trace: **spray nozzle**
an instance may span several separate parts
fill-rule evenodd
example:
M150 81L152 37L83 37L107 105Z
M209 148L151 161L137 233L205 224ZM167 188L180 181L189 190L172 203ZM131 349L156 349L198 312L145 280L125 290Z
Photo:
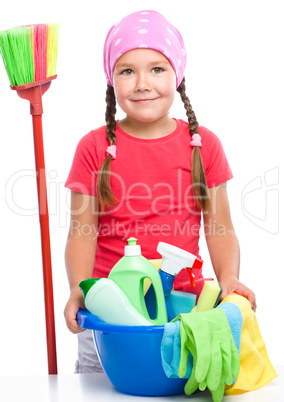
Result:
M191 269L194 268L198 269L202 268L203 261L191 253L179 248L169 244L163 242L159 242L157 249L157 251L161 254L163 258L161 266L161 270L169 274L174 276L180 272L182 268L187 268L190 278L190 279L194 284L194 275Z

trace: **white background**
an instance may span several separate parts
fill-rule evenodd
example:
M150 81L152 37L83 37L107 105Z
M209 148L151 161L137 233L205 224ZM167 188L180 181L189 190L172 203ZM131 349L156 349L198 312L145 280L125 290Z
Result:
M223 0L143 1L121 2L116 0L100 1L61 1L17 0L5 4L5 10L1 10L0 30L27 24L57 22L61 24L57 78L43 98L44 108L43 124L50 211L50 221L56 324L58 364L59 373L73 373L76 356L77 339L65 327L63 312L69 291L64 264L64 250L68 227L69 195L64 186L77 142L86 133L104 122L106 84L102 64L102 53L104 38L109 28L126 14L141 9L155 9L163 13L182 32L188 53L188 65L186 71L188 93L199 122L213 131L220 137L235 176L228 186L233 219L241 247L241 280L255 291L257 298L257 316L261 331L273 364L284 364L282 311L283 303L283 219L281 206L283 197L283 113L284 73L283 40L284 36L282 2L274 0ZM0 325L0 375L43 374L47 372L41 257L31 119L28 102L20 99L9 87L9 83L2 61L0 67L0 84L1 248L0 291L1 320ZM213 275L203 236L201 242L201 253L205 262L205 276ZM183 106L178 97L171 112L174 117L185 118Z

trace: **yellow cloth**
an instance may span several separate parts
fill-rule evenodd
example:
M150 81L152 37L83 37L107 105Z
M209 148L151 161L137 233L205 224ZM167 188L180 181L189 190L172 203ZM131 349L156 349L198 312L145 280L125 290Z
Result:
M231 395L240 394L248 391L252 391L260 388L266 385L278 376L271 363L268 356L265 344L262 338L259 328L256 316L248 300L242 296L234 293L227 296L222 302L231 302L237 305L240 309L242 313L243 319L241 334L240 361L240 370L235 382L232 386L226 386L225 395Z

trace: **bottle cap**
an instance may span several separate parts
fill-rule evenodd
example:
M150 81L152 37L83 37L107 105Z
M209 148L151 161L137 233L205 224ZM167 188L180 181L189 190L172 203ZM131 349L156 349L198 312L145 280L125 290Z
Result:
M79 286L83 294L84 299L85 299L88 292L91 288L100 278L88 278L90 279L82 280L79 284Z
M124 250L125 252L125 256L137 256L141 255L141 246L136 244L137 239L133 237L132 237L127 240L128 242L128 246L125 246Z

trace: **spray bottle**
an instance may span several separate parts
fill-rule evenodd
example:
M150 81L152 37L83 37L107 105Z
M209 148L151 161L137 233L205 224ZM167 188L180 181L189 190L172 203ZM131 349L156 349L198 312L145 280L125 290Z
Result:
M163 288L160 275L151 262L141 255L141 246L136 244L137 239L133 238L128 238L128 244L124 250L125 254L110 271L108 278L114 281L123 291L136 309L153 325L162 325L168 321ZM154 320L150 318L145 302L144 293L144 279L149 278L152 284L154 296L156 301L156 316Z
M180 292L172 291L175 276L184 268L186 268L190 278L191 285L194 287L195 283L195 278L192 269L202 269L203 261L191 253L172 245L160 241L158 244L157 250L163 257L159 272L163 287L168 319L170 321L177 316L177 312L173 308L171 298L175 297L184 298L185 303L191 302L184 292ZM153 295L152 287L150 287L145 297L150 316L153 317L153 311L150 306L155 306L155 301Z

